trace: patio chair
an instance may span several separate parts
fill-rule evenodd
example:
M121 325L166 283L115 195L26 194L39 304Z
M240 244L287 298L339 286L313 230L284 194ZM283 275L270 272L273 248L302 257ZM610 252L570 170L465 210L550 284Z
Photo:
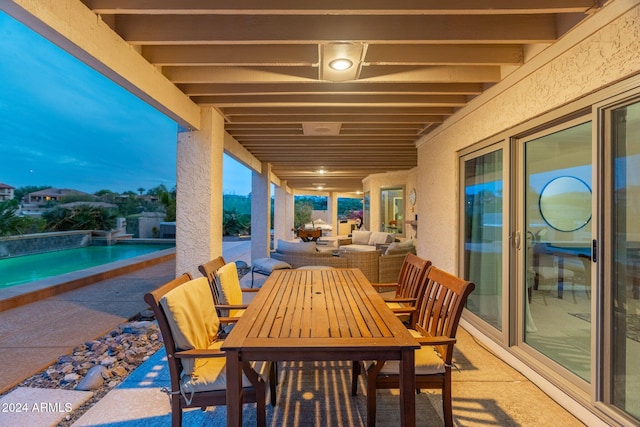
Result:
M390 291L382 292L381 295L389 307L399 315L400 319L404 322L408 322L411 313L418 303L418 299L422 294L425 283L425 277L427 270L431 265L431 261L425 260L409 252L405 257L399 273L398 278L396 283L375 284L379 291L383 289L390 289Z
M442 389L444 422L446 426L453 426L451 387L451 372L453 351L458 324L468 296L475 287L474 283L464 280L432 266L428 270L425 290L418 306L417 318L410 331L422 347L415 354L415 364L416 386L418 392L422 389ZM399 389L399 360L383 361L370 361L353 363L354 381L361 371L365 374L367 385L367 417L369 425L375 425L376 409L376 389ZM352 385L352 395L357 394L357 380Z
M187 273L145 295L144 299L151 307L157 319L164 342L167 355L171 381L170 397L172 412L172 426L177 427L182 426L182 409L199 407L203 410L210 406L226 405L226 362L225 353L220 350L222 343L218 336L221 324L236 321L218 317L210 294L208 280L203 277L195 279ZM243 402L257 402L257 425L266 426L265 398L266 394L266 382L270 381L271 404L275 406L275 371L272 362L243 363Z
M216 280L216 274L219 268L220 268L226 264L226 262L222 256L218 256L204 264L198 265L198 270L208 279L215 304L219 304L221 291L219 286Z
M250 299L243 297L244 294L253 295L260 290L257 288L240 288L238 275L236 266L235 276L237 280L237 285L241 292L239 301L234 299L235 303L231 303L226 299L222 289L218 275L219 270L227 264L222 256L218 257L204 264L198 265L198 270L208 279L212 294L214 303L218 312L218 315L236 317L240 315L247 306ZM230 314L229 310L233 310L234 314Z
M222 308L229 308L229 317L238 317L242 315L247 307L244 294L259 292L260 288L242 288L240 284L236 263L228 263L218 269L216 273L216 280L220 287L220 296L221 298L217 307Z

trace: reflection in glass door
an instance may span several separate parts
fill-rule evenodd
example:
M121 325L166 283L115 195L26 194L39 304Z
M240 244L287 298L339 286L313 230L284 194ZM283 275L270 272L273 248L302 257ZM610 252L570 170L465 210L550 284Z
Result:
M465 279L473 281L477 288L468 297L467 308L495 328L502 331L502 296L503 196L503 150L501 149L475 157L471 156L463 159L464 182L462 183L464 196L463 218L464 230L464 248L462 269Z
M591 219L592 143L591 122L586 122L524 142L524 220L522 249L524 254L523 284L524 342L539 352L589 383L591 375L591 257L592 223Z
M611 401L617 407L640 419L640 365L637 358L640 353L640 113L640 102L629 106L613 110L611 116L611 143L613 150L611 207L612 211L611 254L611 298L609 303L610 333L604 335L610 339L606 344L611 350L609 365L611 372Z

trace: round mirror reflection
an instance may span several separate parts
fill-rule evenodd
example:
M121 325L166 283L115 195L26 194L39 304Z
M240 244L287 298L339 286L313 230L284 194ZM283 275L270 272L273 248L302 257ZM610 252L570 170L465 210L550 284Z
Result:
M579 230L589 223L591 216L591 202L592 198L591 190L588 184L576 177L562 176L549 181L542 190L539 201L539 206L540 212L545 222L551 227L557 230L569 232Z

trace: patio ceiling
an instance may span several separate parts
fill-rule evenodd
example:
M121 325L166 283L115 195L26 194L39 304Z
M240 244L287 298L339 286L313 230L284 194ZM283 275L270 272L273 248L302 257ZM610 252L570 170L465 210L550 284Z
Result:
M317 3L297 0L81 0L197 104L215 107L224 116L226 131L261 161L271 163L273 172L295 189L314 190L322 183L323 190L348 192L362 189L362 179L373 173L411 169L417 165L416 141L438 127L448 117L556 40L596 9L602 0L396 0L331 0ZM354 64L344 75L327 67L328 61L346 55Z

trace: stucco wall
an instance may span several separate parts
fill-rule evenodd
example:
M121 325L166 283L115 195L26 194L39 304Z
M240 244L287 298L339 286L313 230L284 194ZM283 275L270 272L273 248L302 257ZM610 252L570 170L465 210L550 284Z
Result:
M446 270L457 271L458 207L459 194L458 183L458 151L546 112L550 111L613 83L640 72L640 6L636 5L618 17L617 12L633 2L618 1L607 11L601 11L553 46L519 70L518 74L499 84L477 99L466 109L456 115L418 145L418 207L420 224L418 253Z
M201 130L179 134L177 165L177 229L176 274L190 272L195 278L200 275L197 269L198 265L222 254L222 174L224 135L223 117L212 108L202 108Z
M371 175L363 180L363 188L365 193L370 191L370 223L367 229L374 231L381 231L381 217L380 212L381 208L380 203L380 190L384 188L405 187L405 219L406 217L406 208L408 204L407 199L407 183L408 171L399 171Z

